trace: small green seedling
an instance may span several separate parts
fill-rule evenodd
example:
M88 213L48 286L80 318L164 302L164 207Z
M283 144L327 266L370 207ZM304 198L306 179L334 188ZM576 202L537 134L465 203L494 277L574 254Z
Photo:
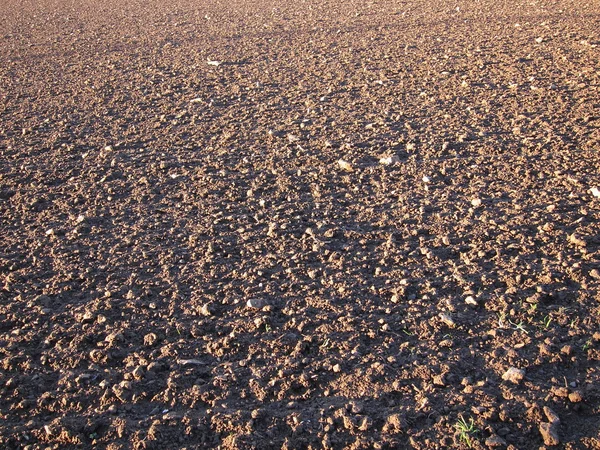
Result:
M541 326L544 330L548 330L549 327L552 321L552 318L547 315L541 320Z
M470 448L472 448L471 436L479 431L475 426L473 418L471 417L468 422L467 422L462 415L460 415L456 424L455 423L455 427L459 433L459 437L460 441L466 444Z
M591 340L589 340L582 346L582 350L585 351L586 351L591 347L592 343Z

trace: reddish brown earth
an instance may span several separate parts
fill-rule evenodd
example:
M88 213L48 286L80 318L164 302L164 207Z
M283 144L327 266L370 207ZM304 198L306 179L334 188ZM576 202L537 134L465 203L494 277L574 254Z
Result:
M600 37L600 1L328 0L266 1L2 0L0 10L0 449L150 449L487 448L536 449L541 448L600 449L600 213Z

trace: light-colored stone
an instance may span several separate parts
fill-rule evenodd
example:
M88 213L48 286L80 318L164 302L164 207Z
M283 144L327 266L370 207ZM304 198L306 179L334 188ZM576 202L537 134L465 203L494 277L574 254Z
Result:
M555 446L560 444L560 440L558 434L558 422L552 423L542 423L538 426L543 439L545 445L550 446Z
M513 367L511 367L502 375L502 379L517 384L523 380L525 375L525 371L524 370Z
M268 301L262 298L251 298L253 299L249 299L246 303L247 307L259 309L264 307L264 306L268 305Z

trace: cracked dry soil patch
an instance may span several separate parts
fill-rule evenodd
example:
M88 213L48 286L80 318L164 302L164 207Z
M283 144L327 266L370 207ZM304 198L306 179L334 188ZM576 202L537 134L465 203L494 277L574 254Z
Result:
M0 447L8 449L391 448L599 448L600 368L599 286L600 3L596 1L323 1L56 1L26 2L3 0L0 11Z

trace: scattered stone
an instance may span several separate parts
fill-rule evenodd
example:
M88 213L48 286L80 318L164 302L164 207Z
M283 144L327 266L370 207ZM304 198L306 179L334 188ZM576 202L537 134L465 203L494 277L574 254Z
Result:
M197 359L180 359L176 362L180 365L185 367L188 366L195 366L206 365L206 363Z
M249 299L246 303L247 307L259 309L264 307L268 305L268 301L266 299L260 298L252 298L254 299Z
M569 400L573 403L578 403L583 401L583 397L581 393L578 391L572 391L568 396Z
M143 378L145 374L145 370L143 366L138 366L133 370L132 374L134 377L134 378L138 379L138 380Z
M380 164L385 165L392 165L400 162L400 159L397 157L399 156L393 155L395 156L383 157L379 159Z
M467 296L465 299L465 303L468 305L473 306L477 306L478 304L474 297L472 296Z
M545 445L550 446L555 446L560 444L560 441L557 428L558 428L558 423L541 423L539 426L539 430L542 436Z
M514 367L510 367L502 376L502 380L509 381L515 384L517 384L523 380L525 375L525 371Z
M341 372L341 368L340 364L335 364L332 368L333 372L337 373Z
M590 190L590 191L594 197L599 198L600 198L600 189L599 189L596 187L592 187Z
M212 315L212 312L209 304L204 304L200 307L199 311L201 315L208 317Z
M587 246L587 242L582 238L578 235L574 233L575 234L569 235L568 240L571 243L579 247L585 247Z
M440 320L448 326L452 328L456 326L456 324L454 320L449 313L440 313L439 316Z
M82 321L84 323L90 323L94 321L95 319L95 315L94 313L90 311L87 311L83 314L81 322Z
M475 198L471 200L471 205L476 208L482 205L482 200L478 198Z
M354 167L348 162L342 159L339 159L338 162L338 166L343 170L349 172L354 172Z
M599 271L596 269L592 269L589 274L590 274L591 277L596 279L600 279L600 271Z

